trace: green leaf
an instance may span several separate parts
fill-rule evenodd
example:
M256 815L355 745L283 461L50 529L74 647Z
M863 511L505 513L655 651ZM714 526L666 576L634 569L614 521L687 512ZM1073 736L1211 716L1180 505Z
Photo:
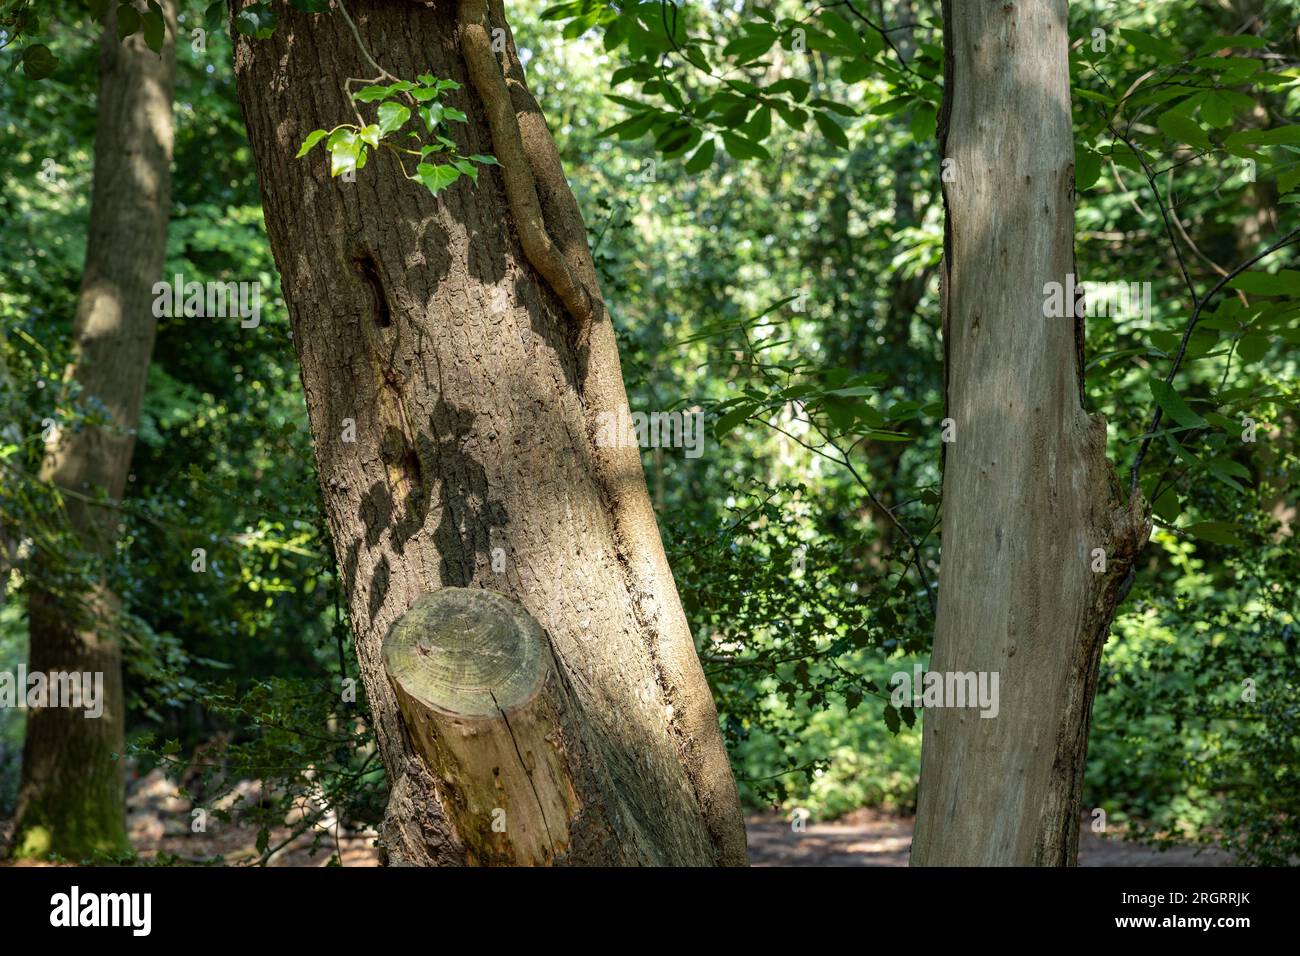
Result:
M259 39L266 39L272 36L278 24L278 15L268 2L259 2L247 6L235 16L235 27L239 33Z
M935 138L937 127L937 113L934 105L927 102L919 104L914 111L910 125L911 133L918 141L927 142Z
M1234 111L1231 102L1225 97L1211 91L1201 100L1199 114L1201 119L1210 126L1217 128L1225 126L1231 122Z
M379 140L381 135L379 126L375 124L371 124L364 127L358 131L358 137L366 144L374 148L378 148Z
M1268 335L1260 332L1252 332L1242 337L1237 344L1237 354L1243 362L1250 364L1259 361L1269 351L1270 343Z
M1197 52L1203 54L1214 52L1221 49L1236 48L1261 48L1267 46L1267 41L1262 37L1244 34L1233 36L1218 36L1211 38L1203 43Z
M227 0L216 0L207 6L204 15L205 26L210 30L215 31L221 29L226 21L227 13Z
M1182 505L1176 493L1171 489L1166 489L1153 504L1153 512L1167 524L1174 524L1182 512Z
M371 85L362 88L353 94L353 99L358 102L362 102L367 103L385 99L392 94L388 86L380 85Z
M1093 186L1099 179L1102 166L1102 158L1100 154L1080 145L1076 145L1075 156L1075 190L1085 190Z
M739 160L756 159L772 159L771 155L764 147L745 138L735 133L723 131L722 137L725 148L730 155Z
M684 165L685 171L693 174L702 172L710 167L716 154L716 140L710 138L700 145Z
M1252 294L1269 296L1300 295L1300 271L1292 270L1282 270L1274 274L1259 272L1247 272L1237 276L1228 282L1228 287Z
M1151 379L1149 384L1153 396L1162 410L1180 425L1190 428L1204 427L1209 423L1189 408L1181 397L1169 384L1159 379Z
M401 104L392 101L388 101L380 104L377 111L378 126L381 137L399 129L410 119L411 113L409 108Z
M474 154L468 158L477 163L485 165L499 165L498 160L492 155Z
M1138 51L1149 55L1164 63L1173 63L1178 61L1179 57L1177 51L1166 41L1132 29L1120 29L1119 33L1125 39Z
M117 34L119 39L124 39L133 34L139 29L141 22L141 16L135 8L129 5L120 5L116 12Z
M714 433L716 438L723 439L742 422L749 418L756 406L746 403L733 408L718 419L714 426Z
M841 81L847 84L851 84L859 82L870 76L875 65L873 61L864 57L846 60L841 66L840 77Z
M420 163L417 167L417 176L430 192L435 195L460 178L462 172L452 165Z
M825 110L831 113L851 118L858 116L859 114L857 110L851 106L834 100L819 97L812 100L808 103L809 106Z
M38 80L43 79L53 74L59 66L59 61L53 54L49 47L43 44L32 44L25 48L22 55L22 64L25 75L32 80Z
M1204 149L1209 149L1212 145L1207 134L1197 122L1175 108L1164 113L1157 119L1157 126L1168 136L1173 140L1195 146Z
M1207 464L1210 470L1220 475L1233 477L1248 481L1253 481L1253 475L1245 466L1223 455L1218 455Z
M910 96L903 96L888 100L871 107L868 112L873 115L891 115L902 110L914 102L914 98Z
M768 94L789 94L791 98L797 102L802 102L808 95L811 89L811 82L795 78L785 78L772 84L768 88Z
M361 164L361 151L364 145L361 141L356 130L349 128L335 130L330 136L326 144L331 156L331 177L336 177L346 172L359 168Z
M846 18L833 10L825 9L818 14L820 20L846 50L852 53L862 52L869 56L879 48L871 41L879 39L874 31L868 32L866 40L859 34L857 28Z
M1279 194L1285 194L1296 188L1300 183L1300 163L1283 172L1279 172L1277 179L1277 186Z
M447 107L443 109L443 114L446 119L458 122L467 122L468 116L463 112L455 108Z
M301 158L307 154L313 147L328 135L326 130L318 129L311 132L304 141L295 158Z
M722 51L725 56L734 57L738 65L749 63L763 56L776 42L778 35L776 31L769 26L752 24L746 28L749 32L729 43Z
M1226 146L1235 146L1248 144L1261 145L1291 145L1300 144L1300 124L1293 124L1267 129L1250 129L1238 131L1228 135L1224 140Z
M610 126L600 131L598 135L603 138L614 137L624 140L634 140L639 138L649 131L660 114L656 111L646 111L638 114Z
M421 118L425 123L428 130L432 133L443 117L444 113L444 109L441 104L434 103L430 105L418 108L418 112Z
M901 725L900 715L897 709L891 704L887 704L884 709L884 721L890 733L896 735L899 733Z
M1238 533L1240 526L1230 522L1212 521L1204 521L1187 526L1181 530L1194 537L1213 543L1231 546L1240 546L1244 544Z
M818 128L826 139L835 146L846 149L849 147L849 140L843 128L831 117L827 114L822 112L814 112L813 117Z
M143 35L147 46L156 53L161 53L165 39L165 21L161 7L156 0L148 0L147 8L142 17Z

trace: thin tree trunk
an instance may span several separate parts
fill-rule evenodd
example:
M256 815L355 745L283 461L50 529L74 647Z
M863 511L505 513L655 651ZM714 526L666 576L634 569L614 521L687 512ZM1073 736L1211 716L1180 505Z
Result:
M527 90L500 3L464 0L459 4L347 3L363 43L384 69L405 79L429 72L461 83L450 102L470 117L450 130L464 154L496 154L502 167L484 167L477 184L463 179L434 198L404 177L395 155L379 151L351 182L330 178L325 157L293 158L307 133L353 117L342 81L375 74L341 15L313 16L283 8L280 27L269 41L237 40L235 74L262 187L267 226L290 312L329 523L346 588L360 665L392 791L382 837L390 861L409 865L500 862L741 864L746 860L743 822L714 709L663 551L636 447L604 447L595 440L602 414L627 406L612 327L603 308L580 216L539 108ZM520 747L527 788L508 765L484 768L419 716L437 712L450 728L494 742L523 711L501 707L501 727L488 731L480 713L446 714L437 691L384 668L385 638L400 619L405 634L417 625L407 613L423 596L448 587L487 589L507 597L544 631L555 666L541 697L520 698L530 724L557 753L544 756ZM532 814L483 802L552 785L567 792L535 792L551 840L510 825ZM342 440L348 419L355 421L355 441ZM498 770L502 784L481 777Z
M147 48L140 33L120 42L116 32L116 4L109 5L102 40L92 203L87 251L74 326L74 357L67 376L80 387L82 405L94 400L113 424L66 429L49 446L40 477L75 494L64 499L68 524L86 553L103 558L113 551L119 515L110 505L121 499L125 489L156 328L152 288L163 270L170 201L175 14L173 0L163 0L168 36L161 56ZM71 858L126 848L124 777L120 756L124 748L124 707L120 648L114 636L115 598L101 583L84 593L51 592L38 560L29 598L30 672L103 673L103 716L88 719L80 708L50 707L28 710L15 844L16 855L36 856L55 853ZM100 492L110 501L109 507L89 503Z
M926 708L916 833L911 854L915 865L1068 865L1075 862L1087 737L1101 649L1134 559L1151 528L1138 500L1128 502L1106 457L1106 421L1083 408L1082 319L1044 317L1045 283L1062 283L1073 270L1073 168L1066 1L1010 3L999 0L945 0L946 88L940 135L942 157L952 160L956 180L944 184L947 219L943 282L947 415L956 421L956 442L945 446L941 583L932 670L940 673L987 672L999 674L1000 710L991 720L973 709ZM1105 571L1093 571L1093 549L1105 549Z

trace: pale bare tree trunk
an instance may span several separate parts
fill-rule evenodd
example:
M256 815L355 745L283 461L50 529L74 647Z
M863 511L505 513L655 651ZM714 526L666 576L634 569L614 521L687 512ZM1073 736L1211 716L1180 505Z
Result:
M116 32L116 4L109 5L102 41L92 203L87 251L74 326L74 358L67 375L81 387L80 402L97 401L112 425L65 429L48 447L40 477L71 493L63 499L68 523L86 553L102 557L112 553L120 517L110 504L123 498L156 329L152 288L162 273L170 202L175 15L173 0L163 0L168 35L161 56L147 48L140 33L120 42ZM120 648L114 636L115 597L101 584L87 593L52 592L38 555L29 598L30 671L102 673L105 698L102 717L88 719L81 710L58 706L28 711L15 843L17 855L38 856L53 852L71 858L126 848L123 768L124 712ZM92 503L99 493L108 496L109 508Z
M382 3L348 2L362 41L384 69L406 79L428 72L462 84L449 101L470 118L450 129L465 154L494 153L502 163L433 197L404 177L395 156L380 151L351 183L331 178L324 156L293 159L307 133L352 119L343 79L375 75L341 15L311 16L283 7L280 27L269 41L237 41L236 76L263 192L267 226L293 324L328 519L348 597L358 656L392 793L382 836L391 862L409 864L514 863L742 864L746 857L743 823L714 708L664 555L636 447L606 448L595 442L600 415L626 405L614 334L600 297L580 215L539 108L527 90L500 2ZM466 642L442 638L448 615L484 640L501 668L488 671L500 714L487 712L443 680L473 659L442 657ZM448 587L497 591L517 609L511 613L473 602L432 613L421 599ZM536 622L548 645L522 677L510 637L532 628L491 621ZM449 668L434 678L413 672L400 647L418 645ZM519 744L517 764L508 760L507 738ZM355 442L342 440L347 419L355 422Z
M1044 287L1073 273L1073 157L1065 0L948 0L944 4L946 83L940 148L957 177L944 185L947 219L943 281L947 413L956 423L955 443L945 446L940 600L931 669L940 672L990 672L999 674L1000 710L991 720L973 709L926 708L913 865L1069 865L1075 861L1087 736L1101 649L1135 556L1151 528L1138 501L1128 502L1106 457L1106 423L1083 409L1082 319L1044 317ZM1105 571L1093 572L1094 548L1105 550Z

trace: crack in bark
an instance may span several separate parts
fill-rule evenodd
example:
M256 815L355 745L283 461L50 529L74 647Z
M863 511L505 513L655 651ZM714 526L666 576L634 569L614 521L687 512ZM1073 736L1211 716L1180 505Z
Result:
M355 255L354 262L362 282L370 291L374 305L374 320L376 325L382 328L388 328L392 325L391 311L379 277L375 259L369 252L361 251Z
M542 801L531 772L526 763L519 748L518 742L505 711L500 705L495 696L494 692L489 689L488 693L501 716L519 762L529 782L530 788L534 796L552 854L552 863L557 855L553 836L545 812Z

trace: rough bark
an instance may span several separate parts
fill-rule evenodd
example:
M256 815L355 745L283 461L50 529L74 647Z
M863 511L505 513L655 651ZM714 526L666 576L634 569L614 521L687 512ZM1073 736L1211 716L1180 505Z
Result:
M111 505L124 494L156 328L152 287L162 273L170 200L175 3L163 0L168 36L161 56L147 48L140 33L121 42L116 35L116 5L109 5L101 45L99 95L89 236L74 328L74 357L66 375L81 387L80 402L96 401L111 424L66 429L50 442L40 477L71 493L63 499L67 522L86 554L103 557L114 547L119 516ZM53 593L42 589L48 582L39 565L30 577L29 618L30 646L29 671L104 673L104 715L89 720L81 710L52 706L28 711L15 843L16 855L35 856L56 853L71 858L126 848L124 779L120 756L124 748L124 709L120 648L114 635L115 598L102 583L84 594ZM94 503L102 492L109 506Z
M362 41L384 69L403 78L429 72L461 83L450 102L470 117L448 131L465 153L495 153L502 163L433 197L404 178L394 155L378 152L352 183L330 178L324 157L293 159L306 134L352 116L342 80L373 75L344 19L286 10L272 40L236 42L236 77L261 182L268 230L293 325L327 513L347 592L360 665L392 791L383 837L390 862L401 864L504 862L500 854L480 851L494 839L488 817L458 812L466 796L484 781L460 782L428 755L436 749L414 732L381 659L384 636L425 595L450 587L489 589L520 605L547 635L565 714L552 733L565 753L576 802L567 845L545 863L744 863L744 828L714 709L662 548L636 447L602 447L595 441L600 415L626 405L614 334L601 300L581 218L540 111L527 89L500 4L467 3L348 3ZM343 419L356 420L356 442L341 441ZM506 53L483 44L500 29Z
M947 217L943 283L947 413L956 423L956 441L945 448L940 599L931 669L940 672L998 672L1001 710L992 720L971 709L941 708L926 710L917 824L911 859L915 865L1069 865L1075 861L1087 736L1101 650L1132 564L1151 527L1140 500L1127 501L1106 458L1106 423L1083 408L1082 319L1044 317L1044 287L1073 273L1073 159L1067 41L1067 4L1063 1L948 0L944 5L946 84L940 136L942 157L952 159L956 181L943 184ZM1106 552L1106 571L1092 571L1094 548Z

